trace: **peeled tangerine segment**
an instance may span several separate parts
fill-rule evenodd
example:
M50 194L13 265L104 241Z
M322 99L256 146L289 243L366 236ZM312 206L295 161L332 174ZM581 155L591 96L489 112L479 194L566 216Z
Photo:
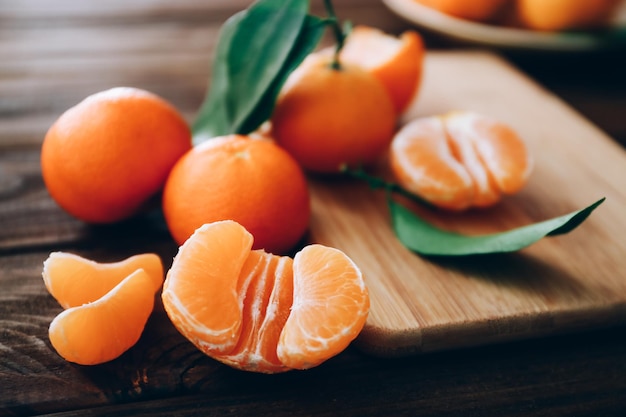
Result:
M298 369L306 369L316 366L345 349L352 340L357 337L364 325L369 311L369 295L359 268L342 251L320 245L309 245L296 254L294 261L294 296L290 315L281 334L278 346L278 357L287 366Z
M138 341L154 306L153 278L143 270L139 269L129 275L101 298L93 302L67 309L58 315L51 323L49 329L49 338L52 345L59 354L68 361L83 365L94 365L110 361L120 356Z
M239 369L256 372L273 373L286 371L295 368L304 369L318 364L343 350L356 336L363 326L369 307L369 298L360 271L344 254L337 250L319 245L308 246L293 258L271 254L261 250L252 250L252 236L239 223L226 220L203 225L182 245L167 276L162 296L165 309L176 328L197 347L212 358Z
M238 277L251 250L253 239L252 235L241 226L233 221L221 221L203 225L181 246L167 275L162 294L163 301L166 312L177 329L202 351L209 355L227 352L233 348L237 342L241 331L242 315L240 304Z
M118 262L104 263L99 263L74 254L63 252L52 252L44 262L42 275L46 288L62 307L68 308L96 301L107 293L129 275L138 269L143 269L151 279L154 293L160 288L163 282L164 272L162 263L158 255L151 253L135 255Z
M447 115L428 117L413 120L398 131L391 145L391 169L402 186L435 205L452 210L461 210L471 207L485 207L493 205L500 200L503 194L513 194L521 190L526 183L532 169L533 162L524 141L506 124L481 115L469 112L455 112Z

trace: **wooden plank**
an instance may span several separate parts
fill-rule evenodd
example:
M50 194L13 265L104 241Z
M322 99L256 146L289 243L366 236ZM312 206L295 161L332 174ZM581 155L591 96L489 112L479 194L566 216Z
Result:
M465 414L479 405L481 411L493 415L511 414L511 403L526 405L511 415L540 416L551 411L565 415L586 415L590 410L615 416L624 410L626 351L623 333L597 331L555 339L534 340L508 345L481 348L396 359L367 356L355 349L349 349L321 366L307 371L268 376L234 370L205 356L175 330L158 303L139 342L120 358L99 366L79 366L66 362L55 354L47 338L47 326L61 308L46 292L41 277L41 266L48 253L40 251L0 256L0 395L0 416L30 416L57 412L59 416L162 415L202 415L234 412L238 415L258 415L258 410L267 407L276 416L303 415L357 415L366 409L368 415L411 414L417 410L425 416ZM77 251L82 255L104 261L128 255L131 245L136 250L154 250L166 260L172 253L172 245L164 241L148 244L135 241L126 248L101 248Z
M98 260L112 260L142 251L157 251L167 265L176 250L156 216L102 228L88 226L64 214L47 196L39 172L38 146L51 122L64 110L92 92L119 84L145 87L171 100L191 118L207 86L209 58L218 24L249 0L237 0L164 2L160 0L85 2L78 0L9 0L0 2L0 289L0 416L26 416L60 412L62 416L91 415L208 415L232 413L249 416L267 412L276 415L382 415L419 413L424 416L474 414L541 416L546 415L624 415L626 390L626 353L623 332L597 331L572 336L397 359L378 359L351 349L311 371L269 376L238 372L207 358L174 331L159 305L139 343L119 359L100 366L82 367L67 363L54 354L47 338L47 325L61 309L45 291L41 278L41 264L51 250L68 249ZM371 23L396 33L405 26L376 0L337 0L337 13L357 23ZM447 87L445 83L422 97L420 114L446 107L457 82ZM537 207L525 199L519 199L520 210L538 217L557 214L570 205ZM435 66L448 76L460 72L448 58ZM497 276L500 286L515 286L518 280ZM494 274L482 273L478 264L474 278L494 279ZM472 102L477 106L483 92L476 87ZM380 204L365 208L381 215L385 212ZM376 256L383 260L386 253L373 244ZM467 270L469 265L445 265L453 270ZM491 259L494 269L507 259ZM366 191L349 186L354 194ZM367 191L368 198L381 198ZM527 265L525 256L517 263Z
M518 253L499 256L487 256L458 260L423 259L407 250L394 238L383 198L359 184L313 182L313 221L311 234L312 240L343 249L363 269L372 296L372 310L359 344L364 350L383 355L398 355L488 343L622 322L626 319L625 239L626 221L623 211L626 201L626 154L622 148L573 110L502 60L491 54L474 52L430 54L427 61L423 89L405 119L460 110L472 110L506 121L527 140L536 166L528 186L519 194L488 210L476 210L461 215L421 210L421 214L440 226L470 234L495 232L561 215L586 206L602 197L607 197L606 203L579 229L568 235L546 239Z

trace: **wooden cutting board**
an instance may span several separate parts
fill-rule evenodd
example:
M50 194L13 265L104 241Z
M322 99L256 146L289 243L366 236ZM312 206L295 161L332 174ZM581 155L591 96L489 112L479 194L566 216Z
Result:
M626 153L619 145L565 104L498 56L481 52L442 52L429 54L426 60L422 88L405 119L433 115L455 110L471 110L506 121L526 140L535 160L535 169L527 187L520 193L487 210L450 214L427 211L420 213L442 227L470 234L496 232L565 214L585 207L602 197L607 199L583 225L569 234L547 238L517 253L459 258L425 258L408 251L395 239L383 194L355 181L312 180L312 208L311 240L342 249L360 266L366 278L371 298L371 312L357 343L364 351L382 356L395 356L506 341L626 322Z

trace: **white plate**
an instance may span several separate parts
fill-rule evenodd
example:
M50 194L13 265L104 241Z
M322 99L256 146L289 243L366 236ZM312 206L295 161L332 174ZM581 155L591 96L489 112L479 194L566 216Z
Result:
M563 51L582 51L613 47L619 44L626 47L626 0L620 9L608 30L600 32L573 32L551 33L503 27L478 23L453 17L424 6L413 0L383 0L387 7L396 14L413 23L425 29L442 35L469 43L499 47L525 49Z

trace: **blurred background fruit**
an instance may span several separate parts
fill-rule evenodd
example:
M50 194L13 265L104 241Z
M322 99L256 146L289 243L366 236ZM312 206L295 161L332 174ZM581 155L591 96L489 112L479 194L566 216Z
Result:
M606 26L609 18L622 0L514 0L516 17L521 25L534 30L551 31L559 31L573 29L590 29Z
M495 17L508 0L414 0L425 6L430 7L441 12L458 18L475 21L485 22Z

